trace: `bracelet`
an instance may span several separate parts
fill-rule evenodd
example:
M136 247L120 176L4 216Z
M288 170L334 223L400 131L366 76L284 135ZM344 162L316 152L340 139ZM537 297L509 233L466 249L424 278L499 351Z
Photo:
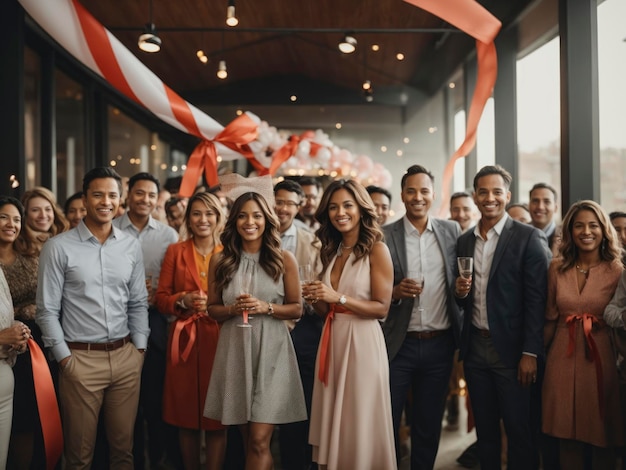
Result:
M273 306L271 302L268 302L268 310L267 314L270 316L273 316L275 312Z

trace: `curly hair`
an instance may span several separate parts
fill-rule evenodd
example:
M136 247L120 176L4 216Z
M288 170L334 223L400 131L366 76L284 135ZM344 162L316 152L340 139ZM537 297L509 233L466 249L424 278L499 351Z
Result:
M333 194L340 189L344 189L350 193L359 207L360 213L360 226L358 240L353 249L356 261L370 253L375 243L384 240L384 235L377 221L377 216L374 205L369 194L361 184L353 180L340 179L332 182L325 190L315 215L320 224L316 234L321 243L320 257L322 262L322 274L325 272L336 253L343 237L341 233L332 225L328 213L328 207Z
M205 205L207 209L212 210L216 215L217 224L213 229L212 235L214 246L218 246L221 244L220 237L224 228L225 220L224 212L220 201L216 196L208 192L198 192L192 196L189 200L186 208L182 226L181 227L181 239L186 240L193 237L193 233L189 221L193 203L199 201Z
M573 224L578 213L583 210L591 211L596 217L601 227L603 237L600 249L600 256L601 260L610 262L621 263L621 256L622 250L619 238L613 226L610 222L609 217L599 204L591 200L582 200L573 204L568 211L563 220L562 239L559 249L560 256L562 260L558 271L563 272L571 268L575 265L578 254L578 249L573 241L572 234Z
M67 231L69 228L69 223L58 206L55 195L48 189L44 187L36 187L25 192L21 199L25 212L25 218L22 230L16 244L17 251L23 254L32 256L38 254L43 244L49 238L60 233ZM29 226L28 222L29 214L29 202L35 198L42 198L49 202L52 208L54 215L53 223L46 234L39 234Z
M284 268L279 229L279 221L263 196L255 192L246 192L238 197L233 204L221 236L221 241L224 248L216 267L216 291L221 292L231 282L241 260L241 253L243 249L241 237L237 229L237 222L243 207L249 200L257 203L265 219L265 229L262 235L262 240L259 263L263 270L276 282L284 272Z

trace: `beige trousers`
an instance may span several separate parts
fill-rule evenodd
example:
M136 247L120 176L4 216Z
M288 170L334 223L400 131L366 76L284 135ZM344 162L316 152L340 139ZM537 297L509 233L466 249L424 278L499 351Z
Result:
M9 444L11 432L13 408L14 380L12 368L5 360L0 359L0 469L6 468Z
M143 365L143 354L138 351L131 342L114 351L94 351L72 350L71 359L59 375L59 390L64 438L64 455L67 469L89 469L92 462L99 414L102 409L107 438L110 449L110 468L133 470L133 433L140 389L141 369Z

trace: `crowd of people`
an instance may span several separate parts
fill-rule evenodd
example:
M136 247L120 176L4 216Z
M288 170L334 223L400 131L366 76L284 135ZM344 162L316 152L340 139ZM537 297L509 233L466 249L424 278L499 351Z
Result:
M95 168L84 175L82 191L66 199L63 212L51 190L36 186L18 199L0 195L0 468L88 468L273 469L272 437L277 428L282 469L396 469L404 457L403 421L410 432L410 469L433 469L445 416L451 429L458 425L459 394L455 382L464 377L477 440L458 460L463 466L490 469L547 469L614 468L623 453L626 410L626 212L606 213L597 202L585 200L571 205L558 225L556 189L542 182L532 187L528 204L511 203L511 175L499 165L483 167L475 176L472 190L451 195L449 221L431 215L436 177L425 167L413 164L402 177L399 196L406 213L390 224L392 192L350 180L335 180L325 187L315 178L285 179L273 186L271 177L222 176L220 189L200 189L189 199L167 190L149 172L133 175L124 189L121 178L112 168ZM62 425L50 437L49 414L41 412L36 348L46 351L46 369L56 392ZM63 440L62 460L49 449Z

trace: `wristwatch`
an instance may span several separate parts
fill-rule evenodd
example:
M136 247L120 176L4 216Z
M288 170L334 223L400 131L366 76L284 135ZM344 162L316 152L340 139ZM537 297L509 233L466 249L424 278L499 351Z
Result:
M347 301L347 299L345 295L341 295L338 301L339 304L341 305L345 305Z

